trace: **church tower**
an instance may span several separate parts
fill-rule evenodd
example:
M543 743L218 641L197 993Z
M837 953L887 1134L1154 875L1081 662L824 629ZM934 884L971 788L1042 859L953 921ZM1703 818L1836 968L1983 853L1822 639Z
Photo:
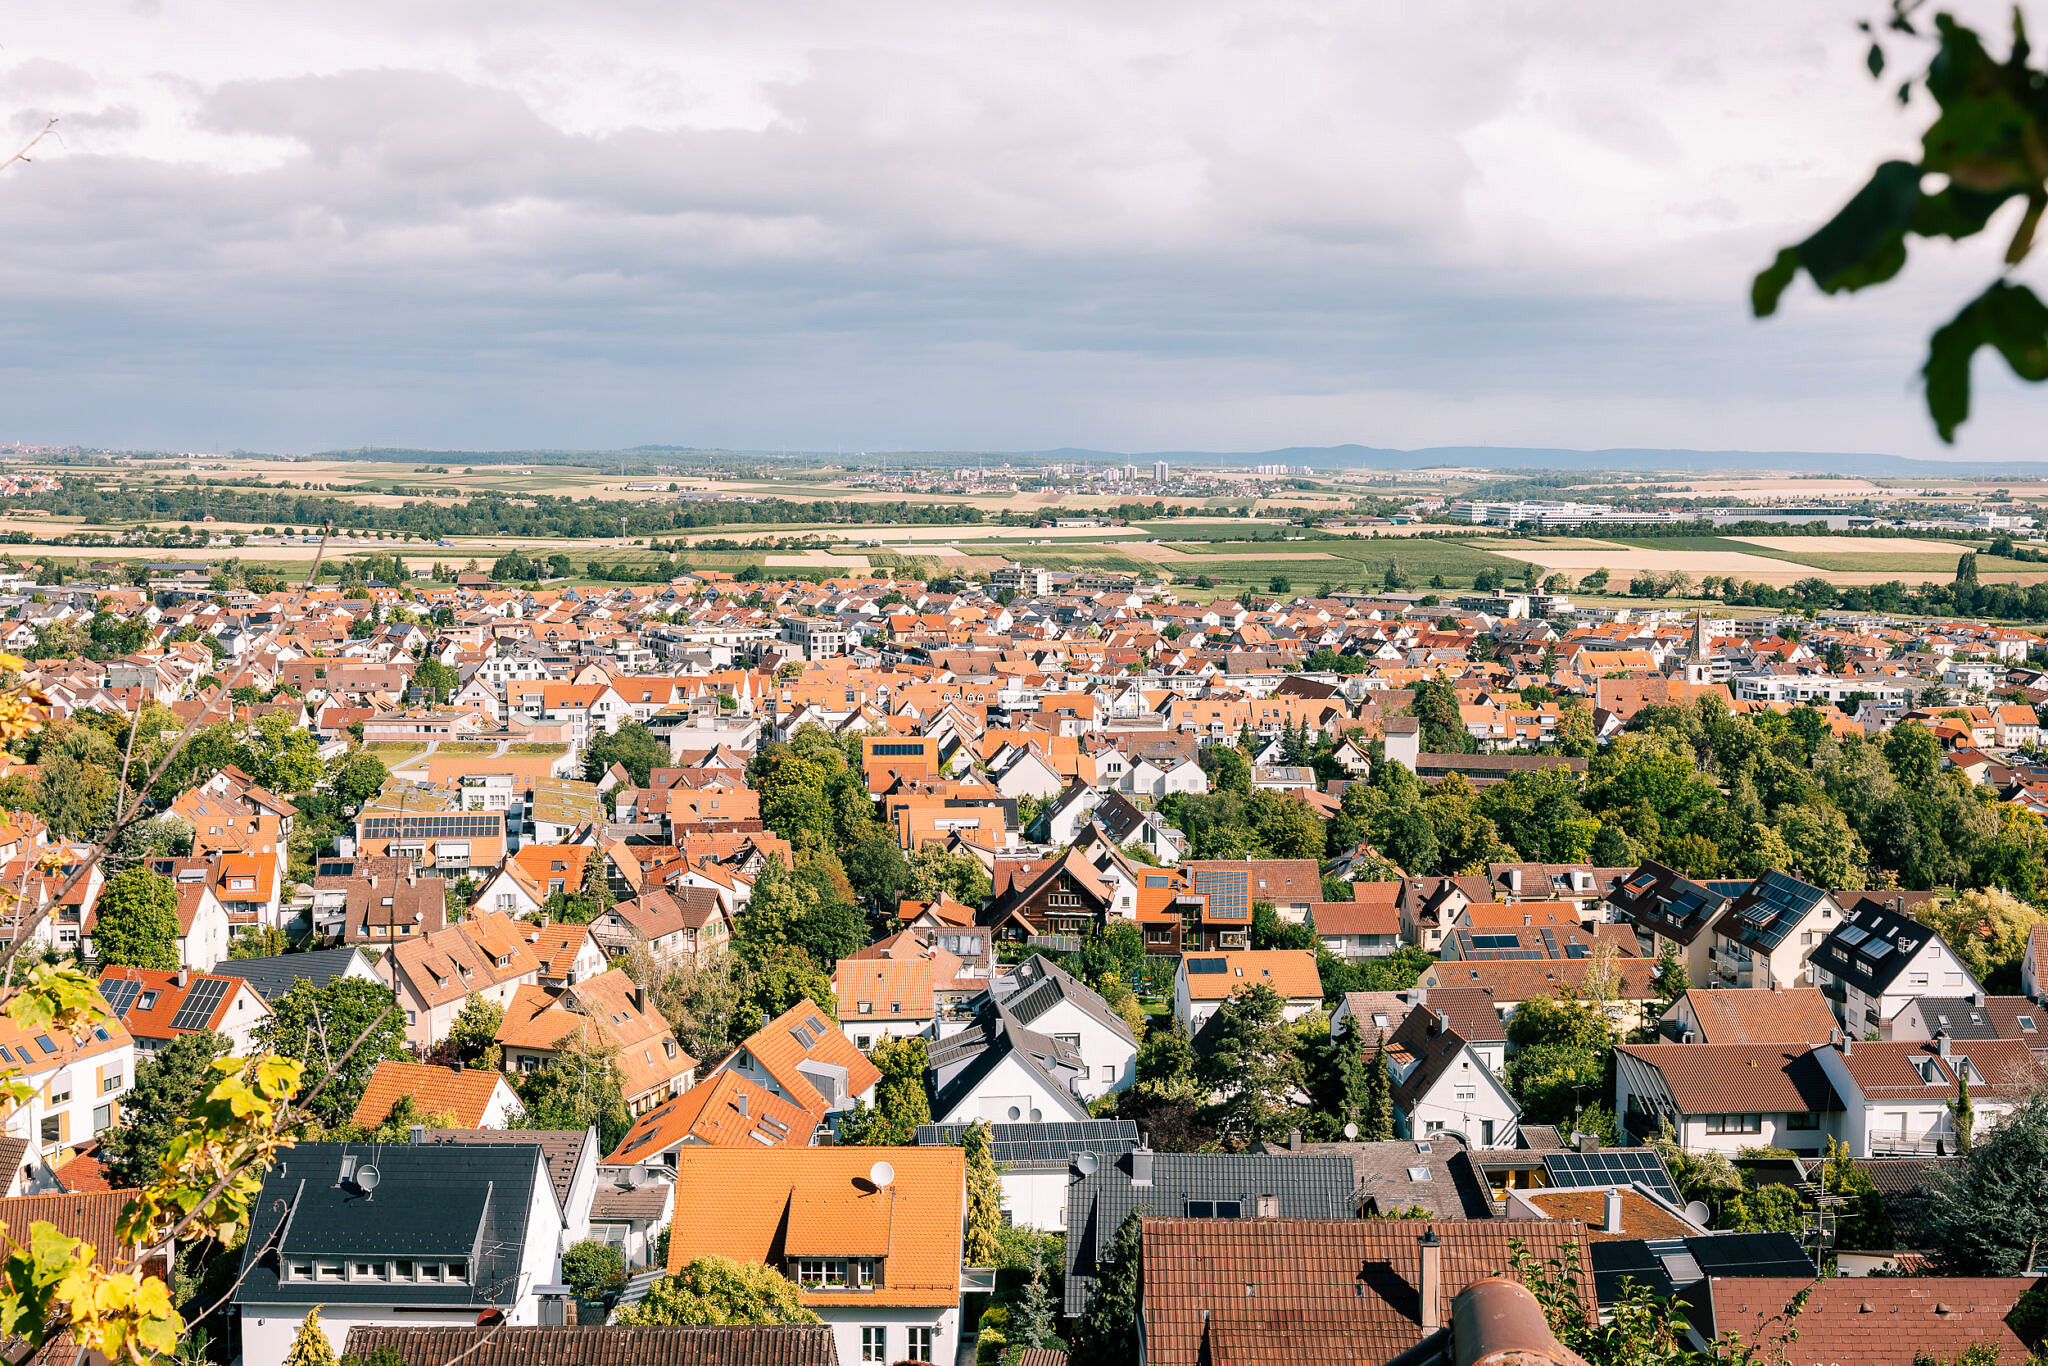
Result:
M1703 612L1696 612L1694 621L1691 647L1685 666L1684 676L1687 684L1702 685L1713 682L1713 669L1707 621Z

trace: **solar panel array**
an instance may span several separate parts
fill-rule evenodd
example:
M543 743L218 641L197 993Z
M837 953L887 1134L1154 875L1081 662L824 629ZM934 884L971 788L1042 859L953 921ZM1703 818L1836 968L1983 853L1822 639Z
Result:
M201 1030L207 1028L230 984L227 980L208 977L196 981L171 1021L170 1027L175 1030Z
M101 992L116 1018L124 1019L133 1005L143 986L142 982L131 979L113 979L100 983Z
M1085 1150L1112 1157L1136 1147L1140 1136L1135 1122L1128 1120L1096 1120L1023 1124L995 1124L991 1126L991 1156L999 1163L1064 1163ZM919 1126L915 1140L921 1146L945 1146L955 1144L969 1126L965 1124L939 1124Z
M1813 1263L1793 1234L1779 1232L1726 1234L1686 1239L1686 1247L1704 1275L1809 1278L1816 1274Z
M1198 958L1190 957L1183 960L1190 975L1211 974L1219 974L1227 971L1227 960L1222 958Z
M1552 1184L1561 1188L1580 1188L1619 1185L1638 1182L1675 1207L1683 1207L1684 1202L1656 1153L1647 1149L1617 1149L1586 1153L1573 1151L1544 1153L1544 1162Z

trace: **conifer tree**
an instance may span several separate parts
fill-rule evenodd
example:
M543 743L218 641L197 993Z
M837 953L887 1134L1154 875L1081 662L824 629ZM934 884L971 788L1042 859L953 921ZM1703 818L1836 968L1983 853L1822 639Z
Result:
M1140 1311L1142 1276L1140 1227L1143 1206L1128 1215L1117 1231L1106 1259L1102 1257L1093 1297L1078 1320L1069 1353L1072 1366L1129 1366L1140 1359L1138 1320Z
M985 1120L977 1120L964 1131L961 1138L966 1160L967 1219L963 1252L967 1265L979 1267L993 1265L1000 1252L1001 1196L998 1168L992 1157L990 1124Z
M284 1361L284 1366L335 1366L336 1356L319 1318L319 1307L315 1306L305 1317Z
M1385 1038L1383 1034L1377 1043L1367 1080L1365 1117L1361 1122L1361 1135L1365 1140L1380 1141L1394 1139L1394 1117L1391 1093L1391 1080L1386 1053Z

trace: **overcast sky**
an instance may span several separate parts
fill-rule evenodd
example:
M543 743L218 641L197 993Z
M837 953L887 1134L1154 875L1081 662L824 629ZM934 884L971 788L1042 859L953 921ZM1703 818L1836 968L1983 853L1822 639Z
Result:
M466 448L677 443L745 448L1250 449L1299 444L1640 446L1936 452L1914 381L1927 331L1988 279L1996 247L1918 253L1903 282L1849 301L1797 289L1776 321L1746 318L1747 281L1779 245L1811 231L1884 156L1910 151L1925 109L1899 111L1864 74L1854 22L1879 4L1734 0L1707 5L1437 0L1126 0L1100 2L676 0L70 0L8 9L0 24L0 127L17 145L55 115L64 139L0 175L0 440L294 452L371 443ZM1983 362L1979 413L1953 453L1975 459L2040 458L2043 402Z

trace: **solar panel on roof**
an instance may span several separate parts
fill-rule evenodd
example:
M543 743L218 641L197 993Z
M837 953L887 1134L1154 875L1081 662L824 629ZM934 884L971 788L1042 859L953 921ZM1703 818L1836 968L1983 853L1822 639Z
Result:
M1190 958L1185 960L1189 974L1221 974L1227 971L1227 960L1220 958Z
M116 1018L125 1018L141 989L142 982L130 979L118 979L101 983L101 992Z
M1839 937L1844 944L1853 947L1861 943L1869 936L1869 932L1860 926L1850 925L1839 932Z
M1656 1154L1648 1149L1619 1149L1589 1153L1569 1152L1544 1154L1544 1160L1553 1185L1569 1188L1597 1187L1638 1182L1675 1206L1683 1206L1677 1190Z
M170 1027L175 1030L198 1030L207 1028L229 985L227 981L214 978L202 978L194 984L172 1020Z
M1861 951L1869 960L1876 961L1890 953L1893 946L1887 942L1877 940L1863 947Z

